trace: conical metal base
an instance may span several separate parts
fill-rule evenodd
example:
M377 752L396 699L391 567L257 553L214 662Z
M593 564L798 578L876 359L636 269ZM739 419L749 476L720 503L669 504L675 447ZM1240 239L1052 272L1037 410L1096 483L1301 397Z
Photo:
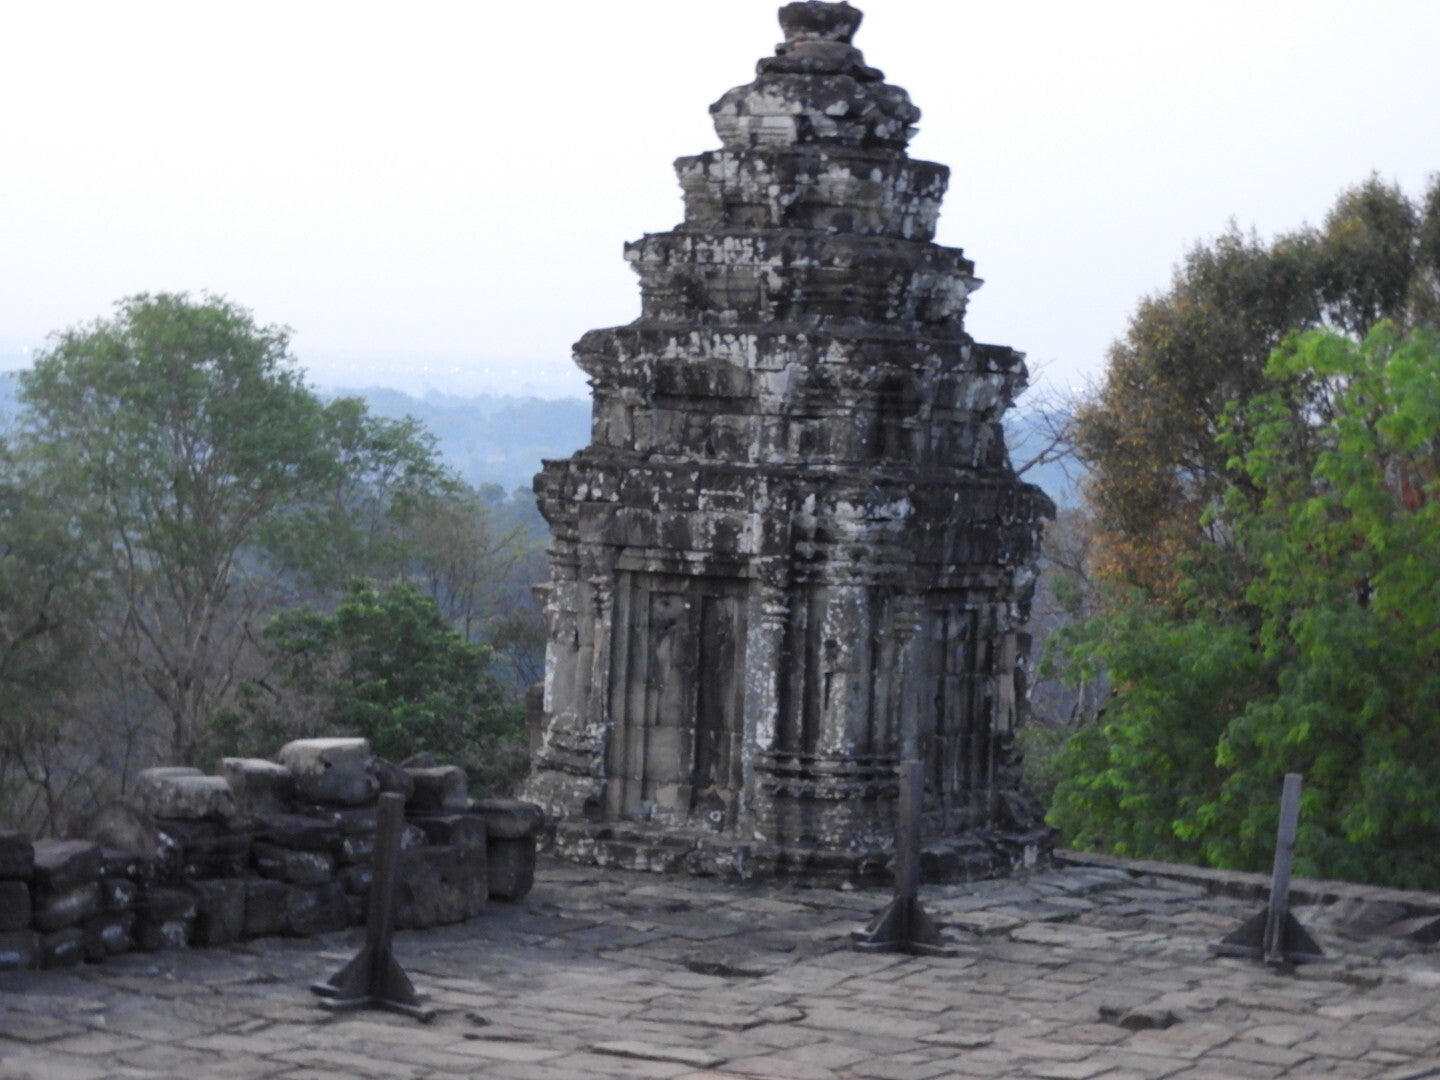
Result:
M1272 914L1268 908L1259 912L1226 937L1210 945L1211 950L1219 955L1264 960L1271 963L1300 964L1326 961L1323 950L1297 919L1286 911L1276 925L1274 931L1267 933Z
M369 1007L375 1007L397 1012L425 1021L433 1019L436 1012L423 1006L424 996L417 991L389 949L376 953L368 945L327 981L312 984L311 991L325 999L319 1003L324 1008L339 1011Z
M945 945L938 929L917 898L910 896L898 896L866 928L852 933L855 948L863 951L886 952L906 952L914 955L937 956L955 956L956 950Z

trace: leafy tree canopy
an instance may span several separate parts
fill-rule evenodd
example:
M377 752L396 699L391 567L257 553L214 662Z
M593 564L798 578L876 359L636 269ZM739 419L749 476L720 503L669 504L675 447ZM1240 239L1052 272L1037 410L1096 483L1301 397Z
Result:
M1334 331L1312 331L1290 338L1266 365L1264 389L1219 418L1218 452L1230 454L1231 478L1220 490L1227 542L1198 548L1177 573L1174 602L1158 603L1139 592L1109 620L1092 620L1069 631L1068 649L1077 666L1106 666L1116 694L1099 720L1081 731L1065 749L1052 817L1078 845L1261 870L1271 854L1281 776L1296 771L1307 777L1296 868L1303 873L1433 889L1440 885L1440 757L1440 561L1440 337L1425 328L1407 332L1383 321L1361 341Z
M119 608L94 628L142 685L169 726L169 760L192 760L207 717L228 703L253 636L251 623L297 582L323 585L371 568L369 560L394 559L394 527L419 501L454 486L427 440L413 423L373 419L354 398L324 404L305 386L289 352L287 330L256 325L250 313L222 298L163 294L134 296L118 303L115 316L57 334L30 370L20 374L22 413L18 447L45 485L86 511Z
M1266 242L1233 227L1212 242L1198 245L1183 260L1168 291L1141 300L1124 337L1112 347L1106 380L1096 395L1079 408L1074 433L1077 450L1091 470L1087 495L1098 532L1098 571L1103 577L1174 601L1182 558L1209 542L1225 542L1223 520L1207 516L1227 483L1227 451L1219 442L1221 416L1229 402L1245 400L1262 389L1267 358L1291 331L1327 327L1356 338L1382 318L1399 326L1440 325L1440 179L1438 175L1420 203L1375 177L1341 195L1320 227L1307 227Z
M338 734L366 736L380 756L396 761L427 752L439 762L463 765L482 788L503 787L520 763L517 711L492 673L492 650L467 641L447 624L434 601L402 582L384 588L357 580L331 615L303 609L282 613L267 625L264 636L270 660L271 678L244 687L241 712L221 718L220 733L232 745L240 735L270 752L277 743L300 734Z

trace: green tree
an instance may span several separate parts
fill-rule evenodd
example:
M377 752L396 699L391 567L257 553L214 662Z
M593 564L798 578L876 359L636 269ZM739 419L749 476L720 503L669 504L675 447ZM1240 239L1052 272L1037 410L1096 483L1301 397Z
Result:
M1266 243L1235 228L1187 253L1168 291L1142 299L1122 339L1112 347L1104 385L1078 409L1073 432L1077 451L1089 469L1087 495L1097 531L1096 571L1100 577L1174 601L1182 561L1207 545L1226 540L1224 519L1209 514L1228 482L1227 452L1218 441L1222 414L1229 403L1246 399L1263 388L1265 364L1272 350L1296 329L1327 327L1358 336L1382 318L1402 326L1435 324L1440 311L1440 179L1437 175L1420 204L1375 177L1341 194L1320 227L1306 227Z
M67 735L76 700L85 681L85 663L94 646L91 629L100 583L100 567L93 545L87 541L86 507L49 488L9 446L0 445L0 702L0 824L42 834L56 830L69 789L83 778L83 770L74 769L76 748Z
M1217 562L1201 552L1188 563L1177 588L1182 608L1136 598L1120 618L1075 629L1070 636L1072 656L1108 668L1116 693L1101 719L1068 745L1052 818L1077 842L1137 854L1199 859L1223 866L1263 868L1273 843L1277 793L1284 772L1301 772L1307 779L1297 864L1301 872L1423 888L1440 887L1440 757L1440 560L1440 336L1421 328L1408 333L1382 322L1361 343L1336 332L1312 331L1291 339L1268 362L1267 387L1223 421L1220 448L1230 454L1235 478L1221 494L1230 542L1251 571L1232 596L1213 579Z
M241 711L221 718L221 736L234 746L237 735L260 741L266 752L285 739L300 734L338 734L366 736L380 756L396 761L423 753L464 767L482 790L504 790L523 771L520 713L492 673L492 650L467 641L447 623L434 602L403 582L380 589L370 582L355 582L331 615L304 608L280 614L263 631L271 670L267 678L246 687Z
M338 559L353 573L367 569L355 564L394 507L443 482L433 449L410 426L367 418L363 405L345 398L326 407L307 387L293 362L285 329L257 326L249 312L223 299L164 294L123 299L114 317L57 334L30 370L21 374L21 450L36 463L48 486L89 507L114 600L96 630L123 661L123 675L139 679L166 728L170 761L193 760L208 717L228 704L254 640L258 616L275 608L295 580L334 581ZM389 499L383 513L365 500Z

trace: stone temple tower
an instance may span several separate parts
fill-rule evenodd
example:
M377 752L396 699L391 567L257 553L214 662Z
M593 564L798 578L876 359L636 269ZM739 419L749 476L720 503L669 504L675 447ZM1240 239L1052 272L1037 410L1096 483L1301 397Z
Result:
M926 762L926 873L948 877L1006 872L1048 837L1020 784L1011 734L1023 699L1023 636L1041 520L1054 511L1044 494L1015 478L999 421L1026 380L1021 353L975 342L962 329L967 297L980 284L963 252L931 242L949 169L905 155L919 110L850 44L862 14L845 3L801 2L780 9L785 39L750 82L710 106L722 148L677 161L685 222L625 247L641 281L642 315L630 325L586 333L574 353L593 386L592 443L567 460L546 462L535 489L553 533L543 733L526 793L557 818L556 850L569 857L642 868L856 880L881 877L893 843L897 762L916 755Z

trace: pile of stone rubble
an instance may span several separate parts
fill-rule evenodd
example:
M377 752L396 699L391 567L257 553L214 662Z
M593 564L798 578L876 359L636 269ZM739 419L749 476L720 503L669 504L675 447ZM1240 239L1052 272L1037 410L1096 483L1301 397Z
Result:
M79 839L33 841L21 832L0 832L0 969L66 966L135 950L217 945L263 935L311 935L363 923L371 884L378 796L388 790L406 795L395 925L419 928L463 921L483 912L488 899L521 899L533 884L536 839L544 818L537 806L511 799L470 800L465 770L455 766L398 766L377 760L364 738L300 739L281 748L277 760L225 758L216 776L188 767L153 768L141 773L131 798L92 819Z

